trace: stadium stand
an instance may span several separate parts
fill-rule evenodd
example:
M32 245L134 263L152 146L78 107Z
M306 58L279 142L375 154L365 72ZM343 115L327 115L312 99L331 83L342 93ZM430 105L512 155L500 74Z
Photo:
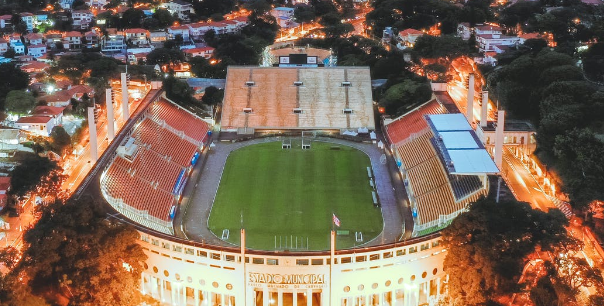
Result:
M471 175L450 175L446 170L441 159L432 143L434 135L429 127L425 117L427 115L447 113L447 111L436 99L432 99L412 111L384 125L387 137L394 149L396 157L400 164L400 170L404 178L410 201L415 213L413 236L424 235L447 225L452 219L465 210L467 204L487 194L488 190L479 176Z
M365 67L311 68L301 67L258 67L254 68L244 67L229 67L227 76L221 121L221 131L239 131L275 129L317 129L340 130L363 128L375 129L369 69Z
M386 134L390 143L397 145L402 141L408 139L414 134L421 132L428 127L423 115L434 114L442 114L447 112L445 108L435 99L432 99L413 110L395 119L386 125Z
M150 105L145 114L135 126L122 145L129 148L122 150L117 149L117 154L107 168L101 178L101 187L103 195L114 208L127 217L139 223L164 233L173 234L172 222L173 214L173 207L177 205L178 195L175 188L182 173L186 173L191 166L191 161L194 155L207 139L210 125L206 122L166 100L161 100Z

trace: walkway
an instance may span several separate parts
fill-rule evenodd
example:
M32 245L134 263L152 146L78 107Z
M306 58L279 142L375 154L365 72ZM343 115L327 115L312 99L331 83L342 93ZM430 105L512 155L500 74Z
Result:
M195 181L195 187L185 191L184 196L191 199L182 219L182 229L188 239L221 246L231 246L217 237L208 229L207 223L211 209L228 155L234 150L250 145L267 142L280 141L278 137L271 138L259 138L247 141L232 143L224 143L216 142L214 147L206 153L208 158L201 165L201 177L197 180L191 179L191 185ZM367 243L366 246L376 245L395 242L402 236L403 220L401 210L403 199L397 198L390 175L392 158L383 165L380 160L384 151L379 149L373 144L352 142L331 138L317 138L316 141L323 141L350 146L364 152L369 156L373 170L379 198L382 205L382 213L384 221L383 232L373 240ZM181 227L176 223L174 227Z

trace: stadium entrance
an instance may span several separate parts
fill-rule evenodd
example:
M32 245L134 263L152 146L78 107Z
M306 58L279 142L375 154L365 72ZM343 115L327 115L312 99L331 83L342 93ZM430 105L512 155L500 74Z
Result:
M321 289L306 289L302 290L292 289L254 289L255 305L258 306L321 306L321 299L323 294Z

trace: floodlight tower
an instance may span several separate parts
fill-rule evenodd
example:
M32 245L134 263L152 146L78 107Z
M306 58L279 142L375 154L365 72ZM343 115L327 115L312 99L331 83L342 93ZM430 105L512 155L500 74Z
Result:
M489 104L488 95L488 91L484 90L482 92L482 105L481 112L480 125L481 127L485 127L487 126L488 118L488 102Z
M122 109L124 121L125 122L129 119L129 115L128 92L128 88L127 73L121 73L121 78L122 98Z
M115 136L114 125L114 119L113 98L113 92L111 88L107 88L109 89L106 89L106 98L107 120L107 137L109 141L113 140Z
M473 116L474 102L474 97L475 91L474 87L475 83L475 77L474 73L470 73L469 76L468 88L467 97L467 120L471 125L474 120Z
M97 135L96 126L95 111L95 107L88 107L87 109L89 129L89 135L90 155L91 163L95 163L97 161L98 157L98 150Z

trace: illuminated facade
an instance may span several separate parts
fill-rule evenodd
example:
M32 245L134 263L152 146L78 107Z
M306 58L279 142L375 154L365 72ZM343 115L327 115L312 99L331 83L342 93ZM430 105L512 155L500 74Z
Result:
M244 248L220 248L168 237L164 238L141 232L141 244L148 257L141 278L141 286L143 293L169 305L278 306L307 306L330 305L344 306L385 305L407 306L414 305L435 305L447 288L446 275L443 271L443 263L446 252L440 244L439 234L411 240L404 243L330 252L287 253L251 251Z

